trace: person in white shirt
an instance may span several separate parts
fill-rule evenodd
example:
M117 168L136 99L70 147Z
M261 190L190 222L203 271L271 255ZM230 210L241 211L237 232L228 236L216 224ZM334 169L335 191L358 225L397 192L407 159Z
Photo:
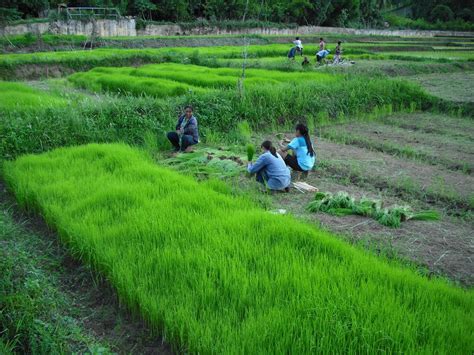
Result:
M299 37L296 37L295 41L293 41L293 43L296 47L297 51L300 52L301 56L303 56L303 47L302 42Z

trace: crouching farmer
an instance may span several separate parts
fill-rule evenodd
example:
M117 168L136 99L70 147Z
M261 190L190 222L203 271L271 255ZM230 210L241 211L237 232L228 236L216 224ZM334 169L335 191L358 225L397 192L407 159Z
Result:
M264 141L261 146L263 153L253 165L252 161L248 163L248 172L252 174L256 174L256 180L264 185L269 189L273 191L282 191L288 192L291 181L291 177L290 172L281 156L277 153L275 148L270 141Z
M171 143L174 147L175 151L182 151L180 152L190 151L191 146L197 144L199 141L198 124L197 120L193 115L193 110L191 106L185 106L185 113L179 117L176 127L176 131L167 133L167 137Z

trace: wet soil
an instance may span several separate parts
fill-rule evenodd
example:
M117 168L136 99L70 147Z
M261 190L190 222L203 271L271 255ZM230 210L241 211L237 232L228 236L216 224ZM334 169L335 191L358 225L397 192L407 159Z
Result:
M352 143L360 147L384 151L390 153L390 150L398 150L402 152L408 148L407 153L413 154L413 157L426 161L431 164L442 165L451 170L462 170L467 173L473 172L474 164L474 142L468 137L464 137L460 136L456 137L448 136L442 133L421 131L403 127L396 127L382 123L368 122L353 122L355 123L344 124L320 130L320 135L339 141L343 140L347 137L354 140Z

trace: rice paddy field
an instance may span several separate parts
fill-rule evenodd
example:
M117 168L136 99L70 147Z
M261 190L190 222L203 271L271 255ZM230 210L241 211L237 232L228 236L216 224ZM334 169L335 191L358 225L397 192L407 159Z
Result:
M314 61L319 35L301 37L310 65L302 66L302 57L286 58L293 38L277 36L237 36L116 38L99 40L100 49L81 49L82 37L50 35L42 48L20 36L0 42L0 151L1 173L0 226L0 353L206 353L436 353L471 354L474 350L474 218L474 108L473 104L474 38L433 37L427 38L328 36L327 45L332 52L338 39L343 41L343 64L333 64L331 55L321 65ZM319 195L292 188L289 193L266 194L246 173L247 147L269 139L276 145L292 138L298 121L309 126L318 162L304 181L320 189ZM191 104L199 122L201 141L192 153L173 155L165 136L187 104Z

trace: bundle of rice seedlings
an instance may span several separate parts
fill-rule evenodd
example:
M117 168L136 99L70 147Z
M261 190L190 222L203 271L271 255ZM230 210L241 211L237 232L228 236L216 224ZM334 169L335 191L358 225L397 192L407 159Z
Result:
M247 158L249 162L252 161L255 154L256 149L254 144L252 144L248 143L246 148L247 154Z
M432 210L426 210L428 211L423 211L416 213L413 214L407 219L412 220L422 220L424 221L439 220L441 217L439 213L439 212Z
M354 213L364 216L371 217L379 210L382 208L382 202L378 200L374 200L366 198L360 198L362 199L358 202L354 204Z
M394 228L400 227L401 223L410 219L417 220L439 220L440 216L438 212L434 211L423 211L415 214L409 206L401 206L395 205L388 208L382 208L382 202L378 200L374 200L366 198L357 201L345 192L338 192L334 197L331 193L317 192L314 199L307 207L308 211L313 212L323 212L339 216L343 216L353 214L373 218L383 225Z
M376 220L381 224L388 227L396 228L400 227L401 223L400 218L390 210L388 209L383 209L377 213Z
M315 200L311 202L308 206L308 210L311 212L323 212L341 216L344 215L353 214L354 199L345 192L339 192L334 196L330 193L326 193L318 192L315 196Z
M400 227L402 221L406 221L411 214L411 210L409 206L393 206L393 207L380 210L376 214L375 219L381 224L389 227L396 228Z
M240 137L240 140L244 143L245 143L249 142L251 138L252 132L250 125L248 122L248 121L245 120L237 124L237 131Z

